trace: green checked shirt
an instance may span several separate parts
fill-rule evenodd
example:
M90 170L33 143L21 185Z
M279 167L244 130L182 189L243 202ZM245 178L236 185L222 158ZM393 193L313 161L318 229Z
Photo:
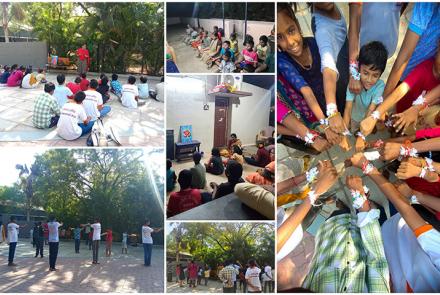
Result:
M232 265L228 265L221 270L220 271L218 276L223 283L223 287L226 288L230 288L234 287L233 277L236 277L239 273Z
M57 115L60 115L60 110L58 104L56 100L53 96L48 93L41 93L36 99L34 107L33 120L33 125L38 128L44 129L45 128L49 128L51 122L51 118Z
M390 292L389 281L389 270L385 255L381 233L381 229L377 217L360 227L357 226L358 216L353 216L349 214L341 214L333 217L327 220L319 229L315 240L315 252L313 257L310 271L302 286L315 292L338 293L346 292L359 293L379 292L386 293Z

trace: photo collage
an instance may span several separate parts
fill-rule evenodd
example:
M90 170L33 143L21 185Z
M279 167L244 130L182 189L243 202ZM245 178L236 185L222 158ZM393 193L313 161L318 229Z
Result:
M275 1L243 2L229 0L211 2L155 1L118 2L0 2L0 230L0 293L440 293L440 2L289 2Z

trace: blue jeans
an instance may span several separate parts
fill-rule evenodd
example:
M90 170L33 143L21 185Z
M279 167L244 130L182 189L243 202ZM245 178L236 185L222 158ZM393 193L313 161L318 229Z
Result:
M146 266L150 266L151 264L152 248L153 244L145 243L143 243L144 253L144 263Z
M79 253L80 245L80 239L75 239L75 253Z
M78 124L79 126L82 130L81 136L82 136L89 133L90 132L91 132L93 126L95 122L96 121L90 121L86 126L84 123L80 123Z
M111 110L111 107L107 105L105 105L100 111L100 117L101 119L107 115Z
M14 259L16 246L17 244L17 242L11 242L9 245L9 254L8 261L11 265L12 264Z

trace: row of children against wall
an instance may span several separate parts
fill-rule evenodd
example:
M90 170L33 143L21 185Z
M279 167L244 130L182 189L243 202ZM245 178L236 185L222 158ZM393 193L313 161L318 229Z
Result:
M259 42L256 46L252 36L247 35L243 44L246 47L240 52L236 33L231 33L229 40L222 40L223 30L215 26L211 35L202 27L195 30L188 24L187 36L184 38L184 42L194 48L198 57L206 64L208 69L214 66L218 66L218 72L222 73L243 72L274 72L274 28L271 32L270 36L263 35L259 37Z

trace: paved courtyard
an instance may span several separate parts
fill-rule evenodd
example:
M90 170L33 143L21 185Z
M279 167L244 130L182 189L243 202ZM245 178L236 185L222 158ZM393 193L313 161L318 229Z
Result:
M35 99L39 93L44 92L44 85L40 85L35 89L23 89L16 87L0 87L0 146L27 146L31 145L50 146L86 146L87 135L73 141L68 141L64 140L57 135L55 127L50 129L43 130L35 128L32 123L33 108ZM103 119L105 126L111 126L119 138L122 146L162 146L164 139L164 104L149 98L145 105L136 109L130 109L123 107L115 95L111 94L111 98L107 104L113 109L108 116ZM155 89L155 85L160 82L158 77L149 77L148 82L151 89ZM47 80L56 84L56 77L57 73L47 73ZM76 76L75 74L66 74L66 83L74 80ZM99 79L99 74L95 73L89 73L87 79ZM119 79L123 84L127 79L128 75L120 75ZM137 82L140 80L137 75Z
M151 267L144 267L143 262L143 247L128 247L128 254L121 254L121 243L113 243L113 257L105 257L105 244L100 244L99 265L91 265L92 253L82 240L80 254L74 254L74 241L60 242L60 248L56 267L59 271L53 272L48 272L48 245L44 249L44 258L34 258L35 251L28 239L20 240L17 246L15 259L16 267L7 267L8 245L4 243L0 244L0 293L11 292L15 293L38 292L89 293L112 292L160 293L164 292L163 246L154 246Z
M176 280L174 276L173 278L173 282L167 282L167 293L223 293L222 283L218 280L209 280L207 286L204 285L204 279L202 279L202 285L199 285L194 288L189 288L187 283L184 284L183 287L179 287L179 283L176 283Z

